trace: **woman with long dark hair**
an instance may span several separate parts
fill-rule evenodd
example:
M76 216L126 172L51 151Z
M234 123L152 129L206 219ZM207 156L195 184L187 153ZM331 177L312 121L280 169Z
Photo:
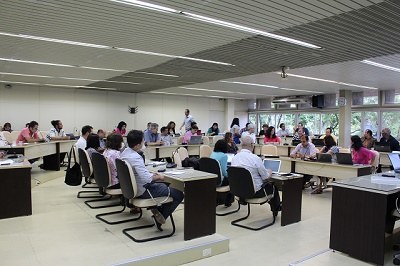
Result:
M114 132L119 134L123 136L127 135L126 134L126 129L127 125L124 121L120 121L118 124L118 125L114 130Z
M226 132L224 138L224 139L227 144L227 153L231 153L236 154L238 150L238 148L233 138L233 134L230 132Z
M276 136L275 132L275 128L272 126L270 126L266 131L266 133L264 139L264 143L280 143L281 139L280 138Z
M359 136L355 135L352 135L354 136L351 136L352 157L353 163L358 164L367 164L371 165L373 158L374 160L375 154L363 146L363 144Z
M213 123L211 127L208 129L207 134L209 136L214 136L218 135L220 131L219 132L218 123Z
M169 135L173 135L177 134L175 132L175 127L176 125L174 121L170 121L167 125L168 133Z

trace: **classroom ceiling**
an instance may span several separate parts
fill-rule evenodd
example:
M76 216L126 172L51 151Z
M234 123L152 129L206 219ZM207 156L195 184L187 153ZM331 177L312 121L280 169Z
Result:
M381 68L360 62L365 59L378 63L399 68L400 50L400 1L358 0L304 0L236 1L220 0L199 1L189 0L149 1L152 9L137 6L138 0L82 0L78 1L34 0L2 0L0 5L0 80L2 84L22 84L85 89L157 93L243 99L263 98L273 96L308 95L323 93L335 93L340 89L363 91L398 89L400 82L400 72ZM271 33L309 43L322 49L313 49L266 36ZM207 16L223 26L201 21L197 15ZM282 66L287 66L288 78L282 79L279 73ZM228 27L228 22L247 27L245 31ZM163 6L165 12L159 12L159 5Z

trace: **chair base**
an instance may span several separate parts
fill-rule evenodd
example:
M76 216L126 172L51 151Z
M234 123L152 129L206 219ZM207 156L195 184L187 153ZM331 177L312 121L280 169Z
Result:
M95 198L93 199L98 198L102 198L105 196L101 195L97 195L85 196L81 196L81 194L92 193L99 193L99 191L97 190L93 190L89 191L89 190L87 191L82 191L78 192L77 197L78 198L93 198L91 199Z
M235 220L231 222L232 225L247 229L251 230L256 231L263 229L272 225L275 223L276 216L274 215L273 214L273 218L272 222L269 223L265 225L258 227L252 227L240 224L238 223L240 222L247 219L250 215L250 205L251 204L247 203L248 211L247 215L245 217Z
M232 214L238 212L240 209L240 205L238 201L238 208L236 210L224 212L220 213L222 212L216 212L216 215L219 216L224 216Z
M172 226L172 232L168 234L164 234L164 235L147 238L139 239L134 237L127 232L145 228L149 228L155 226L155 224L154 223L140 226L129 228L124 229L122 232L132 240L139 243L151 241L166 238L171 237L175 232L175 225L172 214L171 216L170 214L170 218Z
M95 217L99 220L106 223L107 224L112 225L124 223L138 220L139 219L142 217L142 211L140 208L140 212L138 217L127 219L122 220L114 221L111 222L103 218L104 216L108 216L116 214L119 214L124 212L126 208L126 206L123 206L123 209L119 211L110 212L106 213L97 214Z
M91 183L87 183L87 182L81 186L83 187L81 188L93 188L98 189L99 187L95 184Z
M89 208L93 209L97 209L111 207L120 206L121 204L120 202L107 205L93 206L90 203L96 202L107 201L111 199L113 197L110 195L104 195L106 196L102 196L102 198L98 199L88 200L84 202Z

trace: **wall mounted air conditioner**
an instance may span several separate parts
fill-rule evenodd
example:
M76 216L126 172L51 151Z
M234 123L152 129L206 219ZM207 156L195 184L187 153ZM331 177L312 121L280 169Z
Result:
M310 101L310 97L301 96L303 97L296 96L298 97L277 97L272 100L272 103L275 104L300 104L309 103Z

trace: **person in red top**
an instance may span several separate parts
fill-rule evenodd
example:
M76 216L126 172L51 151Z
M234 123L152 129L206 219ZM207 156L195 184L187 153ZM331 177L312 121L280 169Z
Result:
M279 144L281 140L280 138L276 136L275 132L275 128L273 126L269 126L267 130L264 139L264 144L267 143L275 142Z
M358 135L353 135L352 137L351 135L352 149L352 157L353 163L358 164L366 164L371 165L372 162L375 156L375 154L371 151L364 147L360 138Z
M20 133L16 141L17 143L21 142L26 143L31 143L40 141L44 141L44 139L40 137L39 138L38 129L38 122L34 121L31 121L26 128L23 129Z

